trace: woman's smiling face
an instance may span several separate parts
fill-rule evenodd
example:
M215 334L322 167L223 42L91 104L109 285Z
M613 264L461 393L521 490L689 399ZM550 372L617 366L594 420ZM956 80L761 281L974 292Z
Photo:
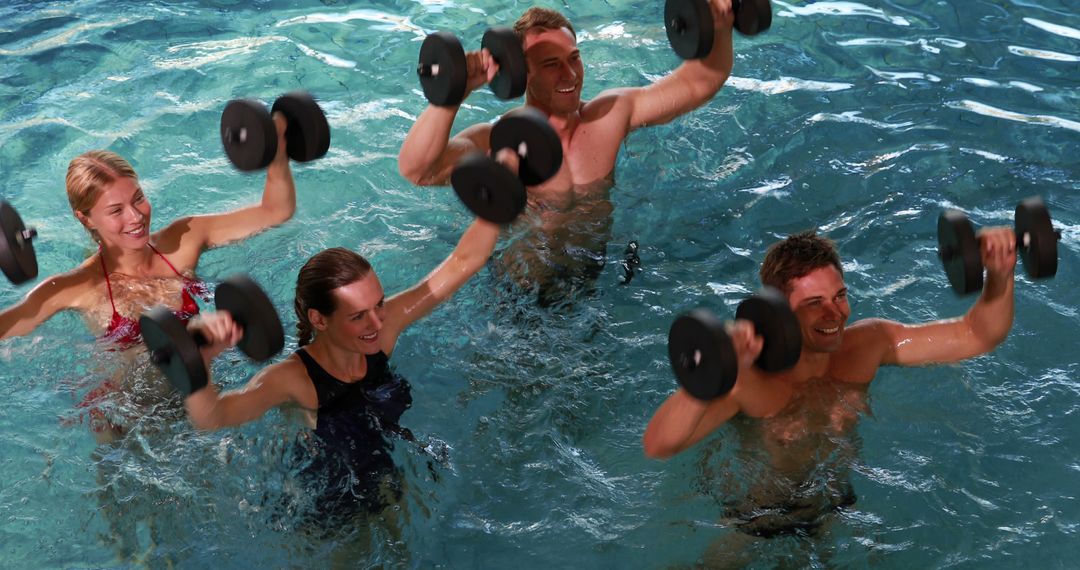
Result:
M127 249L138 249L144 247L149 241L149 231L151 216L151 206L137 180L121 176L104 187L98 199L85 216L77 212L77 216L86 227L96 233L102 244Z

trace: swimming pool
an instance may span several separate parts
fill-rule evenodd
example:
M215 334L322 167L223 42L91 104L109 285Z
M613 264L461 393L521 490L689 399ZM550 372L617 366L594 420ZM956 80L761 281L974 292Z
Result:
M712 103L685 118L630 135L618 162L608 264L592 292L547 309L512 294L487 271L400 340L393 364L413 385L414 406L402 419L420 444L399 443L394 453L408 486L397 521L352 527L328 536L309 530L307 492L291 459L298 429L276 414L238 430L198 435L168 405L137 423L121 445L97 447L75 404L114 364L71 315L55 319L31 336L0 344L0 431L2 567L97 567L135 564L232 567L402 563L413 567L662 567L694 563L733 537L715 496L756 473L753 455L732 444L729 426L686 454L664 463L646 460L639 444L646 421L674 385L665 350L667 327L678 312L702 305L724 314L757 286L756 269L769 242L812 226L840 242L855 318L874 316L916 321L961 314L973 300L953 297L936 257L936 217L943 206L964 208L976 224L1009 224L1018 199L1041 193L1063 233L1058 277L1051 281L1017 280L1017 318L1009 340L994 353L957 366L883 370L870 389L870 409L849 441L856 453L841 459L858 499L821 538L775 538L743 547L756 566L927 567L1066 567L1077 553L1080 397L1076 271L1078 245L1080 16L1064 2L953 2L774 2L774 26L763 36L736 39L735 76ZM158 223L188 213L219 211L256 199L263 180L234 172L222 154L216 128L226 100L247 95L270 101L286 91L303 88L318 96L333 129L331 151L321 162L294 167L300 209L287 225L203 256L198 273L215 282L242 268L269 290L291 333L291 292L300 263L321 248L343 244L370 256L388 292L413 284L447 254L470 219L449 190L413 187L397 174L396 151L424 102L412 69L424 33L447 28L475 46L486 26L512 22L529 3L393 1L370 3L125 2L17 3L0 8L0 169L3 195L41 235L36 245L43 275L69 269L88 254L90 243L69 212L62 191L66 163L87 148L108 147L130 159L148 189ZM676 66L656 13L633 1L576 2L566 12L577 27L586 66L585 97L609 87L644 84ZM490 119L511 106L482 90L468 100L457 125ZM617 263L628 240L639 240L644 272L624 287ZM228 386L242 385L252 368L230 355L215 370ZM5 306L26 292L9 286L0 291Z

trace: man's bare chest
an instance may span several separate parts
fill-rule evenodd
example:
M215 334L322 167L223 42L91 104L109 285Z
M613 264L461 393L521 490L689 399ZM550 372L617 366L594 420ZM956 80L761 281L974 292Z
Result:
M608 178L614 169L622 138L609 133L601 125L585 124L578 127L571 139L563 141L564 159L564 166L570 173L573 183L579 186L592 184L599 180Z

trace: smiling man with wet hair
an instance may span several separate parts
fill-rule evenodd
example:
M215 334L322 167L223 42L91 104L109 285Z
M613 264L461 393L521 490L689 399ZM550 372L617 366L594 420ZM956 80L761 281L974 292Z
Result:
M845 476L830 479L820 486L821 463L843 455L860 416L868 411L866 390L882 365L913 366L955 362L989 352L1005 340L1013 324L1016 236L1012 228L1002 227L981 230L979 238L981 259L987 274L986 284L977 302L961 317L917 324L906 324L879 318L862 319L848 326L851 310L839 255L833 242L811 231L795 234L770 246L760 269L761 283L781 290L792 310L802 339L798 359L789 369L768 373L757 366L765 341L748 319L724 323L738 362L738 373L732 388L709 400L696 398L680 387L657 409L646 428L643 440L645 455L658 459L669 458L689 449L737 416L742 444L764 453L776 476L761 478L750 491L750 501L728 513L743 532L761 537L812 531L829 519L829 514L856 501Z
M590 100L582 100L585 71L574 28L565 16L553 10L534 7L527 10L512 27L522 42L527 64L526 106L541 110L560 137L564 159L558 172L543 183L527 188L529 205L539 217L540 227L525 239L516 240L503 257L511 273L529 285L568 281L583 276L587 283L602 269L610 232L612 207L607 193L614 183L614 169L620 147L629 133L641 127L664 124L709 102L727 81L733 64L731 0L711 0L715 32L712 49L705 58L684 61L675 71L646 86L606 89ZM411 128L401 148L398 163L401 175L418 185L446 185L456 163L469 152L490 152L491 123L473 124L451 137L451 130L460 106L428 105ZM493 79L499 67L487 49L467 53L468 76L465 97Z

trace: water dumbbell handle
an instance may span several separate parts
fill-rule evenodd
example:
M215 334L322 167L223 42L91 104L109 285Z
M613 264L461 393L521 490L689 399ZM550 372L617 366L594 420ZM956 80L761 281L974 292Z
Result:
M243 127L236 129L227 126L222 136L223 138L232 143L246 143L248 138L248 132L247 128Z
M691 373L696 371L702 360L703 354L700 349L693 349L693 351L680 354L678 358L680 363L684 369Z
M477 198L483 203L488 205L492 203L493 197L494 197L490 188L485 184L481 184L477 189Z
M676 17L671 20L670 28L676 32L683 33L687 28L687 24L684 18Z
M17 245L21 247L34 238L38 235L36 230L32 228L23 230L15 235Z
M440 65L437 63L432 64L418 63L417 68L417 73L422 77L435 77L439 75Z
M417 64L417 74L423 77L431 77L438 76L440 68L439 63L432 63L430 64L421 62ZM493 55L492 58L497 64L500 64L503 58Z
M959 253L959 248L950 245L941 247L939 251L939 258L945 261L948 261L956 257ZM1017 249L1026 249L1030 247L1031 243L1031 231L1016 235L1016 245ZM1060 230L1054 230L1053 234L1057 242L1061 240L1062 235Z
M154 351L151 355L151 360L156 364L160 364L164 362L173 355L175 351L170 347L165 347ZM191 337L197 347L201 348L211 343L207 336L200 330L191 331ZM242 330L246 330L243 317L239 314L232 314L232 318L236 325Z
M1021 235L1019 233L1017 236L1017 249L1024 249L1030 247L1030 243L1032 232L1026 232ZM1056 242L1062 240L1062 234L1060 230L1054 230L1053 233Z
M669 357L680 386L697 399L707 401L727 394L735 385L739 371L738 352L725 324L705 309L695 309L677 318L669 329L668 346ZM754 333L763 338L763 347L753 364L766 373L777 373L794 367L801 356L802 340L798 321L783 293L767 287L739 303L734 320L744 319L753 323Z
M174 355L176 350L171 346L167 346L152 351L150 355L150 361L156 365L160 365L169 361ZM197 347L201 348L209 344L207 337L200 331L196 331L192 333L192 337Z

